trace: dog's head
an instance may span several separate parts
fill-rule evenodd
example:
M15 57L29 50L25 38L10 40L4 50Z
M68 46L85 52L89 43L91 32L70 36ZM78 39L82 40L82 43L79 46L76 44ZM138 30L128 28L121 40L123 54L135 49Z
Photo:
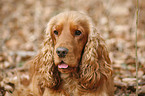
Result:
M45 39L43 48L40 53L35 60L38 72L41 74L41 78L39 81L44 85L48 87L58 87L61 81L59 73L73 73L78 67L79 71L80 72L77 72L79 76L79 83L81 87L82 88L89 89L93 89L97 88L98 84L103 83L105 79L107 79L112 71L111 67L111 63L106 46L105 42L104 41L96 31L90 18L86 15L78 12L72 11L68 12L64 12L57 15L50 19L46 29L46 41Z
M71 12L65 12L58 15L54 17L49 21L47 31L49 35L50 32L54 46L54 62L60 72L64 72L66 73L75 71L79 65L80 60L83 53L82 53L88 39L88 36L91 30L91 26L92 27L90 23L89 17L83 14L78 12L73 11Z

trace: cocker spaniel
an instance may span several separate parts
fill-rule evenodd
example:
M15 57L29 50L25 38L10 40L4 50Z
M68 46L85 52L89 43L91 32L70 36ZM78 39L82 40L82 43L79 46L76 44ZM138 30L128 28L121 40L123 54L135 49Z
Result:
M90 18L85 14L79 12L73 11L67 11L69 12L64 12L57 15L50 19L46 29L46 38L43 44L42 48L36 57L28 63L31 67L30 68L30 72L31 82L29 87L30 89L28 93L28 95L24 92L20 93L16 93L20 96L22 96L22 93L25 94L24 96L113 96L114 92L113 93L114 88L113 84L112 73L111 63L106 46L105 42L96 30Z

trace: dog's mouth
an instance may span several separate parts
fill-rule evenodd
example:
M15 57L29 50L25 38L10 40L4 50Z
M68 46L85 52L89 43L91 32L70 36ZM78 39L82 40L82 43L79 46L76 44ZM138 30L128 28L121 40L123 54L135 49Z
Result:
M59 65L58 63L58 70L63 73L68 73L72 72L76 70L76 67L71 67L63 61L61 61Z
M59 65L58 64L58 68L62 68L65 69L69 67L69 66L62 61L61 61Z

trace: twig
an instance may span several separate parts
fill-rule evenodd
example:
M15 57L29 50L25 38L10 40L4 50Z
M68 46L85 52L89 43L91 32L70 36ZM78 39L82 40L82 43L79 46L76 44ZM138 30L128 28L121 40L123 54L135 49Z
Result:
M136 96L138 96L138 61L137 48L137 34L138 22L139 8L139 0L136 0L137 4L136 17L136 33L135 31L136 36L135 49L136 53L135 51L136 55Z
M17 55L22 57L31 56L35 56L37 52L33 51L10 51L7 53L11 56Z

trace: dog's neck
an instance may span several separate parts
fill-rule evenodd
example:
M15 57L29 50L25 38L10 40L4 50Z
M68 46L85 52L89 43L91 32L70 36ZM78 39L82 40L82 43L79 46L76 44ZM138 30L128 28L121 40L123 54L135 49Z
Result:
M61 73L61 79L65 79L70 77L70 74L68 73Z
M66 73L64 73L60 72L60 76L62 80L66 80L68 78L74 79L78 79L79 75L78 77L78 68L75 68L74 71Z
M61 85L60 85L63 91L64 89L65 91L65 92L70 94L74 94L73 91L74 93L74 89L75 91L78 84L78 78L77 80L78 76L77 77L78 72L77 74L75 73L61 73L60 75L62 80Z
M68 78L77 79L78 77L78 73L72 72L74 73L61 73L60 76L62 80L66 80Z

